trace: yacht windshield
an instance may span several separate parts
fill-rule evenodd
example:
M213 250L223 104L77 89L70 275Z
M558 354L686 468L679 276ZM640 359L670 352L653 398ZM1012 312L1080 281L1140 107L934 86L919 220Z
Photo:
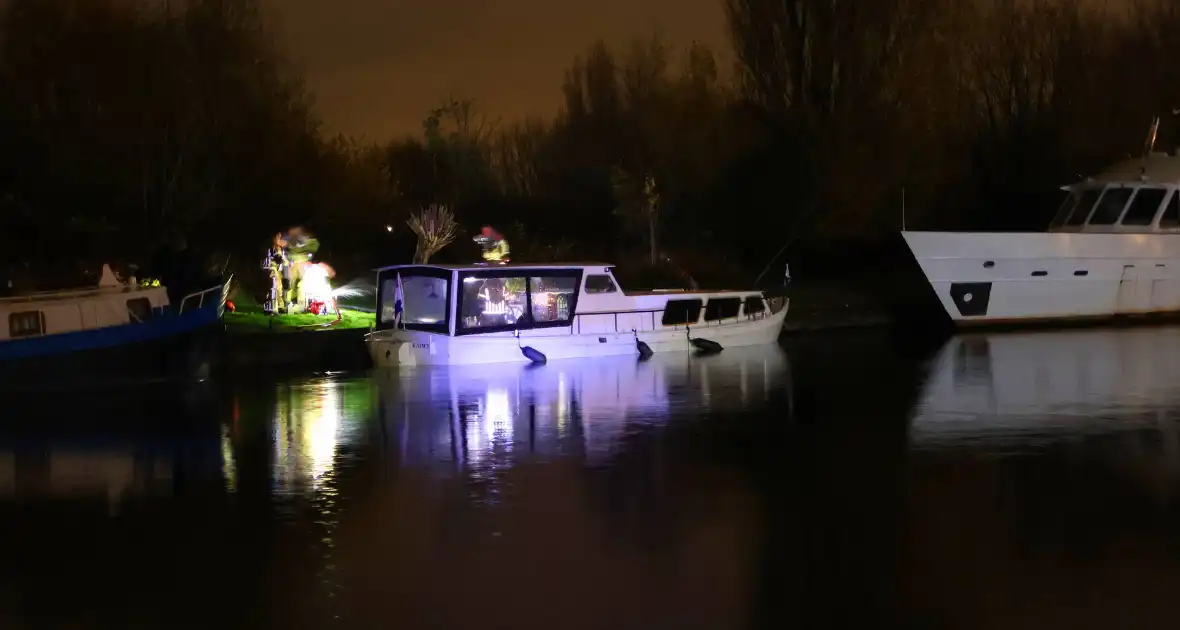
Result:
M1080 226L1084 224L1102 191L1101 188L1084 190L1079 197L1078 203L1073 207L1072 212L1064 221L1064 225L1069 226Z
M1069 190L1066 195L1054 217L1050 225L1052 227L1058 227L1065 224L1066 220L1077 204L1081 194L1074 190Z

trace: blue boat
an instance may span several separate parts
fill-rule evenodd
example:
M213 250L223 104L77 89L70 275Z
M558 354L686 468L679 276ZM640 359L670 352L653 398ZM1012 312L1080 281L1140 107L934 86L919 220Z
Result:
M39 389L101 383L113 379L155 379L198 376L207 370L223 329L222 318L229 289L229 279L187 295L177 304L170 304L165 286L141 287L133 281L119 282L106 266L99 287L31 294L0 299L0 391L35 386Z

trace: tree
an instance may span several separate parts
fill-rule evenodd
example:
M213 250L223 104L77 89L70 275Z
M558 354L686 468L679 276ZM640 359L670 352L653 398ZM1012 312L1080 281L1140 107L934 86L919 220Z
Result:
M612 185L615 192L617 205L615 212L629 222L642 224L645 228L649 253L650 264L655 267L659 262L658 236L660 212L660 195L654 175L648 174L634 176L621 167L616 167L612 173Z
M804 223L835 236L872 230L873 216L884 204L909 164L909 141L902 133L908 95L899 88L902 78L915 67L931 62L912 53L947 0L867 0L856 2L825 0L725 0L724 8L738 65L741 94L763 125L769 151L777 154L778 170L789 170L791 178L776 172L776 183L790 190L791 216L779 226L792 231Z
M416 235L418 239L418 243L414 258L414 264L426 264L433 255L455 240L460 229L448 207L436 204L432 204L411 217L407 220L407 224Z

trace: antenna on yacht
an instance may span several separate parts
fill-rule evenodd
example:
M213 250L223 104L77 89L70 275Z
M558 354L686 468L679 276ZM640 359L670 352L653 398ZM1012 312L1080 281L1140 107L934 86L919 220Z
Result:
M906 188L903 186L901 193L901 205L902 231L906 231L906 218L905 214L906 206Z
M1160 117L1156 115L1151 125L1145 142L1144 149L1143 158L1149 158L1152 152L1157 138L1160 122Z

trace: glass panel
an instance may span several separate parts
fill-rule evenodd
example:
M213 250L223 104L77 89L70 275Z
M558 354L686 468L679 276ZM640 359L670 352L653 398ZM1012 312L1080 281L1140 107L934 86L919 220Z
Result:
M566 276L530 277L530 291L533 315L533 322L538 323L569 322L571 318L571 308L576 291L578 279L576 275Z
M152 307L148 298L134 298L126 301L127 308L131 315L131 323L145 322L152 318Z
M1180 194L1173 192L1159 221L1159 227L1164 228L1175 228L1180 227Z
M459 330L514 326L524 317L527 305L526 282L525 277L496 277L484 278L473 275L465 275L462 280L460 303L461 312L459 322Z
M412 328L445 330L448 322L448 278L409 271L400 273L400 293L398 275L382 277L380 289L379 322L385 324L397 323ZM401 315L400 321L398 317L399 311Z
M739 314L742 301L741 298L713 298L708 301L705 310L705 321L717 321L730 318L736 318Z
M1159 208L1165 197L1167 190L1163 188L1140 188L1133 197L1131 203L1121 221L1121 225L1136 226L1147 226L1151 225Z
M609 275L587 275L585 283L585 289L587 294L613 293L617 291L617 288Z
M381 302L379 306L379 321L382 323L391 323L395 320L397 307L396 303L397 283L397 277L384 279L382 282L379 292L381 296Z
M1066 196L1054 217L1050 225L1052 227L1056 227L1064 224L1072 211L1077 205L1080 195L1071 190Z
M748 296L745 301L745 312L748 314L753 314L763 312L765 309L765 305L763 299L757 296Z
M26 311L24 312L11 313L9 316L9 323L10 337L15 338L39 335L43 334L41 311Z
M1091 225L1112 225L1118 220L1134 189L1127 187L1116 188L1112 187L1107 189L1100 199L1093 213L1088 222Z
M1102 189L1089 189L1083 192L1078 203L1070 217L1066 220L1065 224L1071 226L1079 226L1084 224L1090 212L1102 191Z
M678 300L669 300L666 304L665 308L661 321L663 326L675 326L687 324L694 324L699 321L702 308L702 300L698 299L680 299Z

